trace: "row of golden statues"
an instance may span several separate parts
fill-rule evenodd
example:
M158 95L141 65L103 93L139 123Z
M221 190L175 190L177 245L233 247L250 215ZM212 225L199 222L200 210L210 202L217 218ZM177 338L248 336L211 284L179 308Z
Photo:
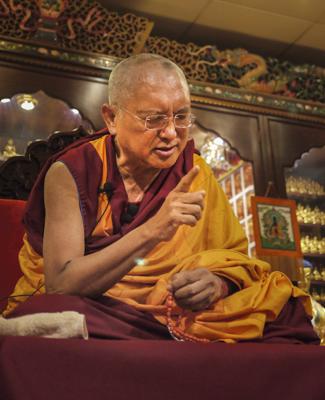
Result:
M302 289L310 293L311 297L317 302L325 304L325 287L322 282L325 282L325 265L320 265L317 267L304 267L304 284ZM318 283L311 285L312 281Z
M316 254L325 254L325 237L323 238L319 238L316 236L312 236L306 235L301 237L301 248L303 253Z
M317 182L313 180L308 178L296 177L291 176L286 179L286 188L287 194L307 196L325 196L325 191L323 186Z
M297 207L296 211L297 217L299 223L310 224L318 224L325 225L325 212L320 210L319 207L312 208L309 206L303 206L302 204L298 204Z
M305 267L304 270L305 278L308 282L313 281L325 281L325 265L320 265L317 267Z

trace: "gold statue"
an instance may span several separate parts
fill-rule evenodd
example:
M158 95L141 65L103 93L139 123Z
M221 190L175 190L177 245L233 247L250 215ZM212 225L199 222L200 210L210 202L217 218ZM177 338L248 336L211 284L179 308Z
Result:
M17 151L16 153L16 148L14 142L12 138L9 138L6 145L5 145L4 149L1 154L1 158L4 160L5 160L11 157L18 155Z
M308 178L297 177L289 176L286 180L286 190L288 194L292 194L315 197L325 195L325 188L319 183Z
M312 303L313 317L312 322L314 329L320 338L321 340L321 345L325 345L325 309L318 301L313 298L312 299ZM319 297L322 302L321 296L319 296ZM317 294L316 297L318 297Z

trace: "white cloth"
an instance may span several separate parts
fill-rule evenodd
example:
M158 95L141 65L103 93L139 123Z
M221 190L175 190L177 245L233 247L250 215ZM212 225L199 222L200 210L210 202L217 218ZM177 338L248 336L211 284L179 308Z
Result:
M37 313L14 318L6 318L0 317L0 335L21 336L37 336L49 338L79 338L88 339L88 333L85 316L84 315L74 311L64 311L66 312L46 313Z

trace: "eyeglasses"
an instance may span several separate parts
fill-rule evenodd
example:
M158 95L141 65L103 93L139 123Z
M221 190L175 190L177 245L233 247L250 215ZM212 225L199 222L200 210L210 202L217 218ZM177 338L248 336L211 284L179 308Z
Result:
M130 115L143 122L146 130L156 130L163 129L167 127L170 119L172 118L175 128L188 128L193 124L195 120L195 116L191 113L178 113L172 116L171 117L165 114L156 114L147 116L144 118L142 118L130 111L124 108L120 107L120 109L130 114Z

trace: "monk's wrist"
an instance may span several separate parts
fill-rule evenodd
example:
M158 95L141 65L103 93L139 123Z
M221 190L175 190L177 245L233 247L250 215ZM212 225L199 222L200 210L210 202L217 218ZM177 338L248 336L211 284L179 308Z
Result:
M220 298L224 298L228 296L229 295L229 291L227 282L222 277L218 277L218 278L220 282Z
M150 250L160 243L159 237L154 231L151 227L149 223L146 223L137 228L142 237L142 241L147 248Z
M224 298L234 293L238 290L238 288L233 282L228 279L227 278L216 275L216 277L219 281L220 293L220 298Z

